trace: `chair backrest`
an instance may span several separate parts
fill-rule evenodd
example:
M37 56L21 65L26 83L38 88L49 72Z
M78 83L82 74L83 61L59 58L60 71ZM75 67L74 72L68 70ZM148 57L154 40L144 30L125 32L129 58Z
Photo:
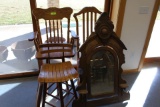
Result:
M52 7L52 8L45 9L39 8L34 9L32 12L36 20L37 30L37 38L39 42L39 44L48 43L65 43L63 42L69 43L71 38L70 35L69 31L70 27L70 18L73 11L72 8L69 7L61 8Z
M100 12L97 8L93 7L85 7L77 13L74 13L73 17L75 18L76 24L76 32L79 37L80 41L80 44L83 44L87 39L92 32L94 32L94 29L95 23L102 12Z

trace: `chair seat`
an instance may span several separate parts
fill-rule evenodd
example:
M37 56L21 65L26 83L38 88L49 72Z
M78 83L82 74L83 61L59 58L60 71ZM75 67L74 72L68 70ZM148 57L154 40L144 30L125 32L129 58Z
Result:
M70 61L67 61L67 62L52 64L43 64L41 67L40 73L38 79L39 82L63 82L74 79L74 78L78 78L79 76L78 72L75 69L72 65Z

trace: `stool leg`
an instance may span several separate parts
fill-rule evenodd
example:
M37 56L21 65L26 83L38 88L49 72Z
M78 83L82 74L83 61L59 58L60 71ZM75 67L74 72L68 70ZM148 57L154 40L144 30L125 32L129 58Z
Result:
M45 102L46 96L47 84L48 83L43 83L43 96L42 107L45 107Z
M60 81L58 84L59 93L60 97L61 107L64 107L63 95L62 88L62 83Z
M38 84L37 97L37 103L36 107L40 107L41 100L42 94L43 85L40 83Z
M67 95L69 90L69 85L67 80L66 83Z
M73 80L69 80L71 81L71 85L73 90L75 99L78 99L77 94L75 88L75 86Z

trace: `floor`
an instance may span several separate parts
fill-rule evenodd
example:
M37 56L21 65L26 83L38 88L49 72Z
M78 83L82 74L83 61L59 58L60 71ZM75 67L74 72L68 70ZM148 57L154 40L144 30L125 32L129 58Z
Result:
M159 97L160 93L160 64L159 62L155 62L150 64L145 64L141 72L133 73L122 75L122 76L127 82L129 86L127 89L130 93L130 100L118 103L111 104L109 105L103 105L98 107L160 107L160 101L159 103L160 95ZM38 84L37 83L37 78L36 76L34 77L16 78L14 79L0 80L0 100L1 104L0 107L13 107L14 104L14 107L35 107L36 105L36 92ZM51 106L47 106L45 107L49 107ZM72 105L68 106L71 107L71 106Z

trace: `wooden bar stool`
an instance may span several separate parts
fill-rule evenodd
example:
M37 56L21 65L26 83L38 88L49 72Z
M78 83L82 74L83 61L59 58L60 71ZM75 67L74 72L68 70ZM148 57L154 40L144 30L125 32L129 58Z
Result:
M67 107L71 101L75 98L76 99L78 98L76 93L73 79L77 78L79 77L78 73L72 65L70 61L65 62L50 64L44 64L41 66L40 73L38 77L39 86L38 90L37 99L37 107L40 107L41 103L41 98L42 100L42 107L44 107L46 103L47 104L51 106L56 107L55 105L50 102L47 102L46 99L49 96L53 97L55 99L59 100L61 104L60 103L61 107ZM69 84L69 90L65 90L62 86L62 84L66 82L66 81L70 81L71 84ZM67 104L64 104L64 99L67 95L71 95L72 94L74 96L69 97L70 99L69 101L67 97ZM54 86L52 85L55 85L53 91L49 91L50 88ZM52 94L55 92L56 89L57 91L56 95Z

